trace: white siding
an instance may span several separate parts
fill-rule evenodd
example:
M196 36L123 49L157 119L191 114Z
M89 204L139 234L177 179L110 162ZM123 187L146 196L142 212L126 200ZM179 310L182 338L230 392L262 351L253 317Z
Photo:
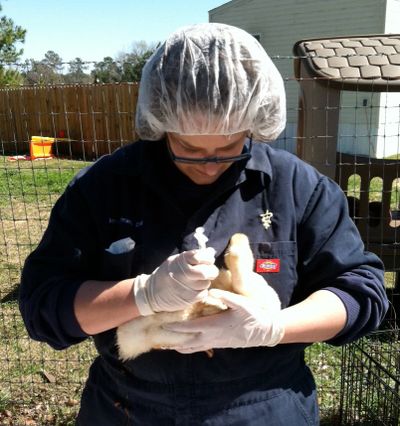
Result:
M400 93L382 93L381 98L377 144L376 151L377 149L377 157L380 158L400 154Z
M374 157L378 157L377 144L377 140L379 132L379 121L381 105L381 94L374 92L342 92L341 97L341 108L339 121L338 144L338 151L345 153L352 154L356 153L362 155Z
M400 0L387 0L386 14L385 25L385 33L400 33Z
M377 143L377 155L379 158L389 156L400 153L400 93L389 93L381 95L381 106L379 120L379 125ZM385 24L385 33L400 33L400 0L387 0Z
M209 22L220 22L237 26L253 34L260 34L260 41L279 69L286 81L286 87L288 102L288 116L287 137L294 137L296 131L298 92L298 84L292 80L293 74L293 47L296 41L312 38L325 38L350 35L379 34L387 32L400 32L400 17L396 15L400 7L400 0L262 0L234 0L219 7L209 11ZM341 111L342 129L345 135L354 132L353 136L342 141L344 149L361 149L359 153L378 154L376 144L376 136L379 132L378 125L378 115L373 109L369 115L357 110L358 129L349 129L354 121L354 112L350 108ZM364 135L366 131L370 131L373 136L366 137L366 142L358 143L359 147L355 148L354 140L356 133ZM355 105L357 96L346 95ZM377 97L379 105L379 95Z

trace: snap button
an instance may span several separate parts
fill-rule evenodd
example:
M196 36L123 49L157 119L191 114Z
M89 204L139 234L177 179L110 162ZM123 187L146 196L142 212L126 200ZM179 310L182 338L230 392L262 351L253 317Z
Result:
M261 243L260 246L260 251L266 252L270 252L272 248L272 244L268 242L264 242L266 243Z

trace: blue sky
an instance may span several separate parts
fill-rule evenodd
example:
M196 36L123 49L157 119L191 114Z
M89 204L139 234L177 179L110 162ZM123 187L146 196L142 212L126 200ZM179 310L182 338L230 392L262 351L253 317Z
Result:
M106 56L114 56L123 51L129 51L133 42L143 40L149 42L162 41L171 32L184 25L208 21L208 11L227 2L223 0L111 0L0 0L3 9L1 14L13 19L16 24L21 26L27 30L26 40L24 44L24 58L42 59L48 50L52 50L56 52L66 61L79 57L86 61L99 60Z

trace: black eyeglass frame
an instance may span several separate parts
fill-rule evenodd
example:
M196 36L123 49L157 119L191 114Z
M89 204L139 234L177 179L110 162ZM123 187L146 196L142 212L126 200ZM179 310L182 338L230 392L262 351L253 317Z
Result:
M167 145L170 156L173 161L176 162L188 164L195 164L218 163L230 163L239 161L243 160L247 160L251 158L252 142L252 135L249 139L249 144L248 149L246 146L243 148L247 148L248 151L236 156L224 157L217 157L219 156L211 157L196 158L176 156L173 152L170 146L170 143L167 136L166 141Z

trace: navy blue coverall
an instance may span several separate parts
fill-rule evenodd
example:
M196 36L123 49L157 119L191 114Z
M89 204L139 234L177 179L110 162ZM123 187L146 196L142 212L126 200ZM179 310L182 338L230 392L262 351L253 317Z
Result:
M168 157L165 141L139 141L104 157L77 175L53 208L48 227L39 246L27 259L23 271L20 295L20 307L29 335L60 350L87 338L74 316L73 303L77 288L86 280L119 280L145 273L150 273L172 254L197 247L193 234L196 227L203 226L209 239L208 246L216 248L218 266L231 235L237 231L249 236L255 259L270 260L275 267L262 275L280 296L283 308L303 300L316 290L327 289L339 296L347 309L347 322L343 330L328 343L339 345L353 340L377 328L388 308L383 283L382 263L375 255L365 252L357 230L348 215L346 197L335 183L287 152L273 149L266 144L254 143L251 160L233 164L213 185L198 186L181 173ZM212 359L204 353L185 355L172 351L152 351L126 363L118 360L114 329L93 337L99 353L91 368L83 394L77 424L86 426L117 425L315 425L319 423L314 380L303 358L305 344L282 344L275 347L216 350ZM117 255L106 251L110 244L130 236L136 243L134 248ZM270 226L264 227L260 217L266 213L272 213Z

